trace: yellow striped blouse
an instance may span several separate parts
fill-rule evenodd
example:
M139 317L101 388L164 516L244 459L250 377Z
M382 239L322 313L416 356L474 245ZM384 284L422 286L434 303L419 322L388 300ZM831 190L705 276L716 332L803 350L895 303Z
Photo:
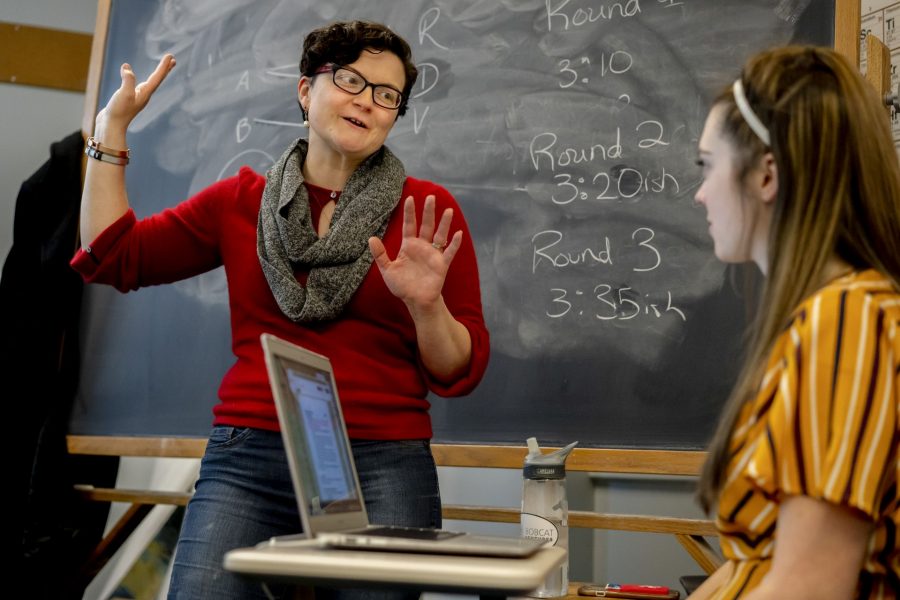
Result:
M757 399L743 408L731 440L731 459L719 502L717 521L724 556L735 563L732 579L714 596L719 600L739 598L759 583L771 565L779 510L779 500L786 495L805 495L858 511L875 523L858 587L858 599L896 599L900 593L900 497L897 484L900 477L898 411L900 393L900 295L880 273L870 270L851 274L834 281L803 302L794 315L793 321L774 347Z

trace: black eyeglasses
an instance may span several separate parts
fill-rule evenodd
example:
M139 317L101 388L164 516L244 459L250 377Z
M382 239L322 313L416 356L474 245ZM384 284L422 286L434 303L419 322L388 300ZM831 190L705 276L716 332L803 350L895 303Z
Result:
M316 70L314 74L332 72L334 84L343 91L355 95L359 95L368 87L372 87L372 94L374 103L381 107L393 110L399 109L403 101L403 94L394 87L384 84L372 84L361 74L349 67L332 64L327 64Z

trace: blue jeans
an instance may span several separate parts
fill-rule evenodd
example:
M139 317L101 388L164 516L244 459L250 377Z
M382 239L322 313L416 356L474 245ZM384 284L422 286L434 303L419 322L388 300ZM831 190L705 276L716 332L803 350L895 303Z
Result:
M274 536L300 533L301 523L280 433L254 428L214 427L202 462L195 493L187 508L176 550L169 592L169 600L277 598L290 598L295 590L293 586L268 583L265 590L260 582L226 571L222 566L224 553L234 548L251 546ZM436 471L428 440L390 441L356 441L351 443L370 523L426 527L441 527L441 510ZM318 596L333 598L388 598L409 597L387 592L317 591Z

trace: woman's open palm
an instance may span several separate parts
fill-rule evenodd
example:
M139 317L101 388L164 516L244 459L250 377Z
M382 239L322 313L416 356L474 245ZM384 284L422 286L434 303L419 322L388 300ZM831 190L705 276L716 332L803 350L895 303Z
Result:
M404 203L402 243L396 258L390 259L381 240L375 237L369 239L370 250L389 290L409 306L430 306L440 297L449 266L461 244L462 231L456 231L448 241L449 230L453 214L452 209L445 209L435 230L435 197L429 194L425 201L421 227L417 229L414 199L408 196Z

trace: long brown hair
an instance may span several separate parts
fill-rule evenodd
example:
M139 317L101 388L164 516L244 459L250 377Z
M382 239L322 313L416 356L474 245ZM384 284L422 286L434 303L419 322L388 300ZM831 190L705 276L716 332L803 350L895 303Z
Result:
M742 185L749 170L769 151L774 157L779 184L768 240L768 268L760 299L761 305L751 325L747 356L710 445L698 489L698 499L707 513L716 502L730 461L730 439L742 408L755 397L776 340L789 325L794 312L800 302L824 284L825 267L835 256L857 269L874 268L891 278L896 289L900 280L900 166L892 141L887 111L874 90L844 57L827 48L793 46L764 51L749 60L740 76L750 106L770 132L771 145L767 148L749 127L735 104L730 84L713 103L724 108L721 133L736 149L735 169Z

